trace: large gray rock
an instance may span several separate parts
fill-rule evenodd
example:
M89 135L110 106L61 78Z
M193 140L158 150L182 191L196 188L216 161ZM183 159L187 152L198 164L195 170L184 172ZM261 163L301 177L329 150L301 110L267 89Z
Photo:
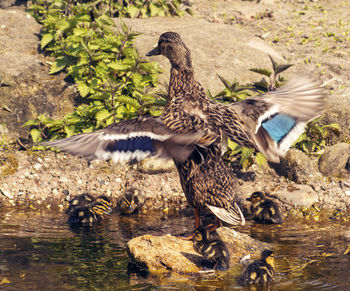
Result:
M320 174L316 170L311 159L307 156L301 151L296 149L290 149L285 156L281 158L280 163L277 170L284 176L293 181L300 183L305 183L316 178L320 178Z
M340 143L327 148L321 157L319 161L319 170L323 175L328 176L336 176L340 174L342 170L344 170L345 166L349 159L350 155L350 144L344 143Z
M198 273L202 268L202 262L204 258L197 253L193 248L193 241L185 241L168 234L163 236L156 236L146 235L134 238L128 242L127 247L128 252L131 259L135 264L152 272L168 272L170 271L183 274L189 274ZM217 230L220 239L224 241L230 253L230 265L238 263L241 258L247 255L254 257L259 257L262 250L269 247L269 245L255 240L246 234L243 234L226 227L222 227Z

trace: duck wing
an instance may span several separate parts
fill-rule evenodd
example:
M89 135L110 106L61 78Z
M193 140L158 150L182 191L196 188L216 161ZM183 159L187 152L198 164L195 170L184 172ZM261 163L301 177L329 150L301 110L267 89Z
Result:
M83 157L90 161L95 159L106 160L112 159L115 162L119 162L135 160L139 161L148 156L155 155L161 157L173 158L174 160L182 162L187 159L202 136L200 133L184 134L177 134L167 128L159 118L151 117L141 117L134 119L121 121L117 123L112 124L105 128L91 133L80 134L63 139L40 143L41 145L55 147L71 154Z
M253 146L265 155L271 162L279 162L279 157L285 154L289 148L305 129L305 125L320 114L324 107L326 94L325 89L320 87L320 83L304 77L298 77L282 88L256 97L248 98L244 101L227 106L220 105L219 113L220 117L216 116L216 122L221 129L224 135L243 146Z

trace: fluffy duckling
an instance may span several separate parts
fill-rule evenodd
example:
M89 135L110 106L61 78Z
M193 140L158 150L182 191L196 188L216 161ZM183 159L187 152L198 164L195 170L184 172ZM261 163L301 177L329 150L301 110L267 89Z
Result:
M210 240L209 236L210 234L208 230L204 228L200 227L195 230L193 240L193 246L196 251L200 254L207 260L214 264L213 269L218 270L226 270L229 268L230 256L229 251L228 251L224 242L218 239Z
M129 215L137 211L139 207L139 200L138 193L139 195L139 190L135 188L128 188L130 189L126 190L124 194L118 199L117 206L118 207L120 212L123 214Z
M102 195L102 196L97 197L95 201L89 206L83 206L76 208L72 211L68 220L68 223L72 225L91 226L95 224L100 222L104 217L104 216L109 214L112 210L112 203L107 197Z
M66 212L67 214L71 214L75 209L82 207L87 207L91 205L95 200L95 198L91 195L87 193L83 193L74 197L69 203L69 206Z
M250 210L256 221L264 223L272 223L281 224L283 221L281 213L277 204L271 199L266 197L264 193L259 191L252 193L252 195L248 198L246 200L251 202Z
M261 256L261 260L254 261L253 263L249 264L242 274L238 281L239 284L244 286L254 284L269 284L273 282L273 278L275 270L274 263L274 255L273 251L269 250L264 250Z

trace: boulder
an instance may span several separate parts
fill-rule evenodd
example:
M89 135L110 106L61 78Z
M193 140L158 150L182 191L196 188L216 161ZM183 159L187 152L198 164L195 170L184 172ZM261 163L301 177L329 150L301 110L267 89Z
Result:
M130 240L127 244L127 250L132 262L141 268L153 272L172 272L184 274L192 274L197 273L202 270L204 258L193 249L193 242L183 240L169 234L162 236L143 235ZM216 231L221 240L225 242L230 254L230 265L238 263L243 256L250 255L254 257L259 257L262 250L270 246L266 243L260 242L255 240L246 234L239 233L232 229L225 227L221 227Z
M290 149L285 156L281 158L280 163L277 167L279 168L275 169L282 175L293 181L297 183L305 183L316 178L319 178L319 174L316 170L311 159L307 156L302 151L295 149Z
M346 165L350 157L350 144L346 143L340 143L335 145L334 145L327 148L321 157L319 161L319 171L325 176L335 176L339 175Z
M296 184L292 185L290 185L285 189L280 190L274 193L272 193L280 199L283 203L291 204L294 206L302 206L309 207L315 203L319 201L319 199L318 194L314 191L312 187L308 185Z

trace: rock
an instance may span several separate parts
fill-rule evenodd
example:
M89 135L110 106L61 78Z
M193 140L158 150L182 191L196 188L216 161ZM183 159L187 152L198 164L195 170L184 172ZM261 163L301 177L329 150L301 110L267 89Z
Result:
M280 163L277 167L277 170L280 174L297 183L304 183L319 177L320 176L313 165L312 160L301 151L296 149L290 149L285 156L281 158Z
M157 173L170 172L176 170L175 164L172 160L160 158L152 157L143 160L139 163L137 165L137 169L142 172L144 173L153 174Z
M344 143L340 143L335 145L334 145L327 148L321 157L319 161L319 171L325 176L335 176L339 175L346 165L350 157L350 144Z
M278 197L281 201L298 206L302 206L309 207L316 202L320 201L319 200L317 193L313 190L311 186L307 185L303 185L295 184L296 185L292 185L288 186L285 190L280 190L274 193L274 195Z
M199 272L202 268L202 262L204 258L197 253L193 248L193 242L182 240L172 235L168 234L163 236L156 236L146 235L134 238L127 243L127 251L132 261L138 266L146 269L151 272L173 272L185 274L191 274ZM218 235L225 243L230 252L230 265L238 263L241 258L249 254L254 257L259 257L262 250L270 246L266 243L260 242L255 240L246 234L239 233L232 229L226 227L222 227L217 230Z

